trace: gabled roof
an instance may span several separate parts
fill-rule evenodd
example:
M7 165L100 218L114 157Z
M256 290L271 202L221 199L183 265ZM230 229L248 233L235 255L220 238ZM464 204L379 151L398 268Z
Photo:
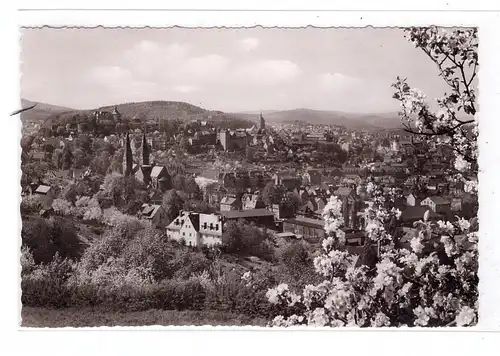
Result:
M235 205L233 204L237 203L237 199L234 197L223 197L221 200L220 204L229 205Z
M166 170L166 167L164 166L154 166L151 172L151 177L158 177L160 173L164 170Z
M154 217L161 207L161 205L149 204L143 204L142 207L141 215L146 218L148 219L152 219Z
M189 213L187 216L187 217L191 222L194 229L198 232L199 230L199 214L195 213Z

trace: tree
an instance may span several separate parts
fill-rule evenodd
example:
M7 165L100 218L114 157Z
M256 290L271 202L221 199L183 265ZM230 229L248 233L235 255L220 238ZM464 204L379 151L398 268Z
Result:
M412 89L404 78L397 78L397 82L392 86L397 90L393 97L401 102L401 116L407 132L427 138L433 145L441 145L450 147L455 153L455 167L458 172L477 175L478 169L477 160L478 156L477 139L478 135L477 122L475 117L476 111L475 81L479 64L477 51L478 47L477 29L446 31L433 27L428 28L413 28L408 31L408 38L415 46L423 51L437 67L441 76L452 91L437 99L436 103L439 109L435 112L426 101L425 94L417 89ZM477 184L468 179L467 183L471 189L477 189Z
M110 167L111 163L110 154L106 151L102 151L94 157L90 163L90 168L91 166L92 171L102 175L105 175ZM120 162L120 166L119 166L121 169L121 159Z
M123 167L123 162L124 152L123 148L119 148L114 154L110 160L109 171L114 172L122 173Z
M393 205L399 194L394 190L384 193L382 188L369 181L366 189L372 203L364 212L366 249L376 248L376 254L367 257L374 258L375 268L357 263L358 257L351 254L345 244L345 233L339 228L343 225L342 203L333 196L323 211L327 236L322 243L322 254L314 259L315 270L325 278L323 282L305 287L302 294L296 294L285 283L269 290L267 296L271 303L285 306L286 310L272 321L274 325L287 326L299 324L322 326L403 326L467 326L477 323L478 295L478 230L477 217L469 221L458 217L452 221L430 221L428 211L415 225L417 232L407 247L396 247L397 237L389 232L390 224L402 214ZM478 64L476 30L439 30L432 27L409 29L409 39L437 65L442 77L452 89L452 93L437 101L442 110L439 114L433 114L420 91L410 88L404 80L398 79L395 96L402 104L402 120L407 122L407 130L426 139L436 145L449 145L455 153L455 167L458 172L457 176L468 183L470 192L477 192L477 123L475 119L462 119L458 114L461 109L470 116L475 114L475 99L473 82ZM469 176L461 175L465 170Z
M58 126L56 130L56 135L59 136L64 136L66 133L65 127L63 126Z
M228 222L224 230L222 237L222 242L227 252L243 255L252 255L263 258L271 261L273 257L273 253L272 249L268 243L269 239L269 236L267 232L251 224L247 224L242 219L237 222L233 221Z
M281 207L283 210L285 215L288 216L295 216L296 212L300 209L303 203L302 202L299 196L298 196L292 192L287 192L284 196L284 197L280 203Z
M24 152L28 153L30 151L35 139L35 136L33 135L29 135L24 137L21 139L21 147L23 151Z
M55 147L50 143L45 143L43 146L44 152L48 154L49 157L52 157L53 151L54 153Z
M62 218L52 218L48 219L36 218L36 219L23 221L22 236L22 244L30 249L36 263L46 263L50 262L57 252L63 258L74 258L79 257L82 251L82 247L74 226L71 222Z
M76 140L76 147L77 147L83 150L85 153L90 154L92 151L92 142L91 138L87 135L79 135L77 139Z
M72 167L74 160L74 156L69 146L65 146L65 147L63 150L61 158L61 168L64 170L69 169Z
M166 213L167 219L169 222L175 219L179 214L183 207L184 203L183 199L182 199L173 188L165 193L163 200L162 205Z
M187 193L191 200L192 199L201 199L202 195L202 193L199 187L194 178L194 177L190 176L185 179L184 184L184 192Z
M83 150L79 148L76 148L74 152L74 167L78 169L83 167L87 165L88 163L88 158Z
M175 175L172 180L172 188L180 191L184 191L185 183L185 176L179 173Z
M268 182L270 183L267 183L262 192L262 197L264 201L264 202L267 206L271 206L274 204L278 204L281 202L282 198L282 193L279 188L275 186L276 185L272 182Z
M116 207L124 208L125 207L132 202L139 201L143 202L143 193L145 188L144 185L133 176L126 177L116 173L108 174L104 179L103 188L103 195L107 198L111 200Z

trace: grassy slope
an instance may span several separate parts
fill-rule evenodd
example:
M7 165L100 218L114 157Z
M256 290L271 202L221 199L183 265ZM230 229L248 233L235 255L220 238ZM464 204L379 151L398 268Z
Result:
M206 325L219 326L264 326L267 324L266 320L253 318L243 315L214 311L195 311L153 310L129 312L117 312L103 311L98 309L86 308L49 309L45 308L23 307L21 312L22 320L22 327L33 327L37 328L52 327L87 327L110 326L151 326L156 325L167 326L171 325L182 326L202 326Z

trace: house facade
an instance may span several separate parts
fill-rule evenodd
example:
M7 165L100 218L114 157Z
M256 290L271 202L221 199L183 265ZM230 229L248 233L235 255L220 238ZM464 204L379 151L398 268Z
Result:
M200 245L199 232L199 218L198 214L193 213L189 212L180 212L182 213L167 226L167 237L180 242L184 241L187 246L195 247Z
M450 211L450 205L451 205L449 201L443 198L438 196L433 196L435 197L428 197L423 200L420 204L422 206L427 206L437 213L445 213L449 211Z
M166 224L167 220L166 212L161 205L151 204L142 204L141 216L142 218L150 221L153 226L157 228L164 228Z
M300 216L290 219L285 220L283 223L283 231L286 232L295 234L297 237L306 239L307 240L311 240L318 241L325 236L324 225L324 221Z
M167 238L179 241L184 241L187 246L195 247L202 246L213 247L222 243L223 223L222 216L217 214L205 214L190 212L181 212L179 216L170 223L167 227Z
M222 244L223 223L221 215L215 214L203 214L199 213L199 227L200 241L201 245L211 247Z

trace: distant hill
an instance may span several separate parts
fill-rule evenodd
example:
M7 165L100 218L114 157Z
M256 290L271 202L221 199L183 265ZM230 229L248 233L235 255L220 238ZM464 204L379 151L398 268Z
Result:
M349 129L356 129L373 130L398 128L402 127L400 120L397 113L367 114L362 114L348 113L336 111L328 111L305 109L294 109L292 110L262 112L265 118L268 122L279 123L288 123L300 121L313 124L326 124L343 126ZM231 115L245 119L254 121L258 120L260 114L247 112L241 113L232 113Z
M58 106L53 105L40 102L36 102L25 99L21 99L22 108L26 108L36 104L38 104L32 109L21 113L21 118L23 121L27 121L44 120L50 117L50 116L60 114L65 112L74 111L74 109Z
M163 101L145 101L141 102L124 103L116 105L117 110L121 113L124 118L133 119L138 119L145 121L163 119L171 120L178 119L185 122L196 119L210 121L221 126L232 128L243 127L241 128L251 127L254 123L251 121L218 111L207 110L185 102ZM75 116L88 116L94 111L98 110L111 112L115 106L107 106L86 110L79 110L49 105L50 104L38 103L35 108L26 112L28 118L22 118L29 120L38 119L43 121L43 127L49 127L55 122L65 123ZM36 103L27 100L23 100L23 108Z

